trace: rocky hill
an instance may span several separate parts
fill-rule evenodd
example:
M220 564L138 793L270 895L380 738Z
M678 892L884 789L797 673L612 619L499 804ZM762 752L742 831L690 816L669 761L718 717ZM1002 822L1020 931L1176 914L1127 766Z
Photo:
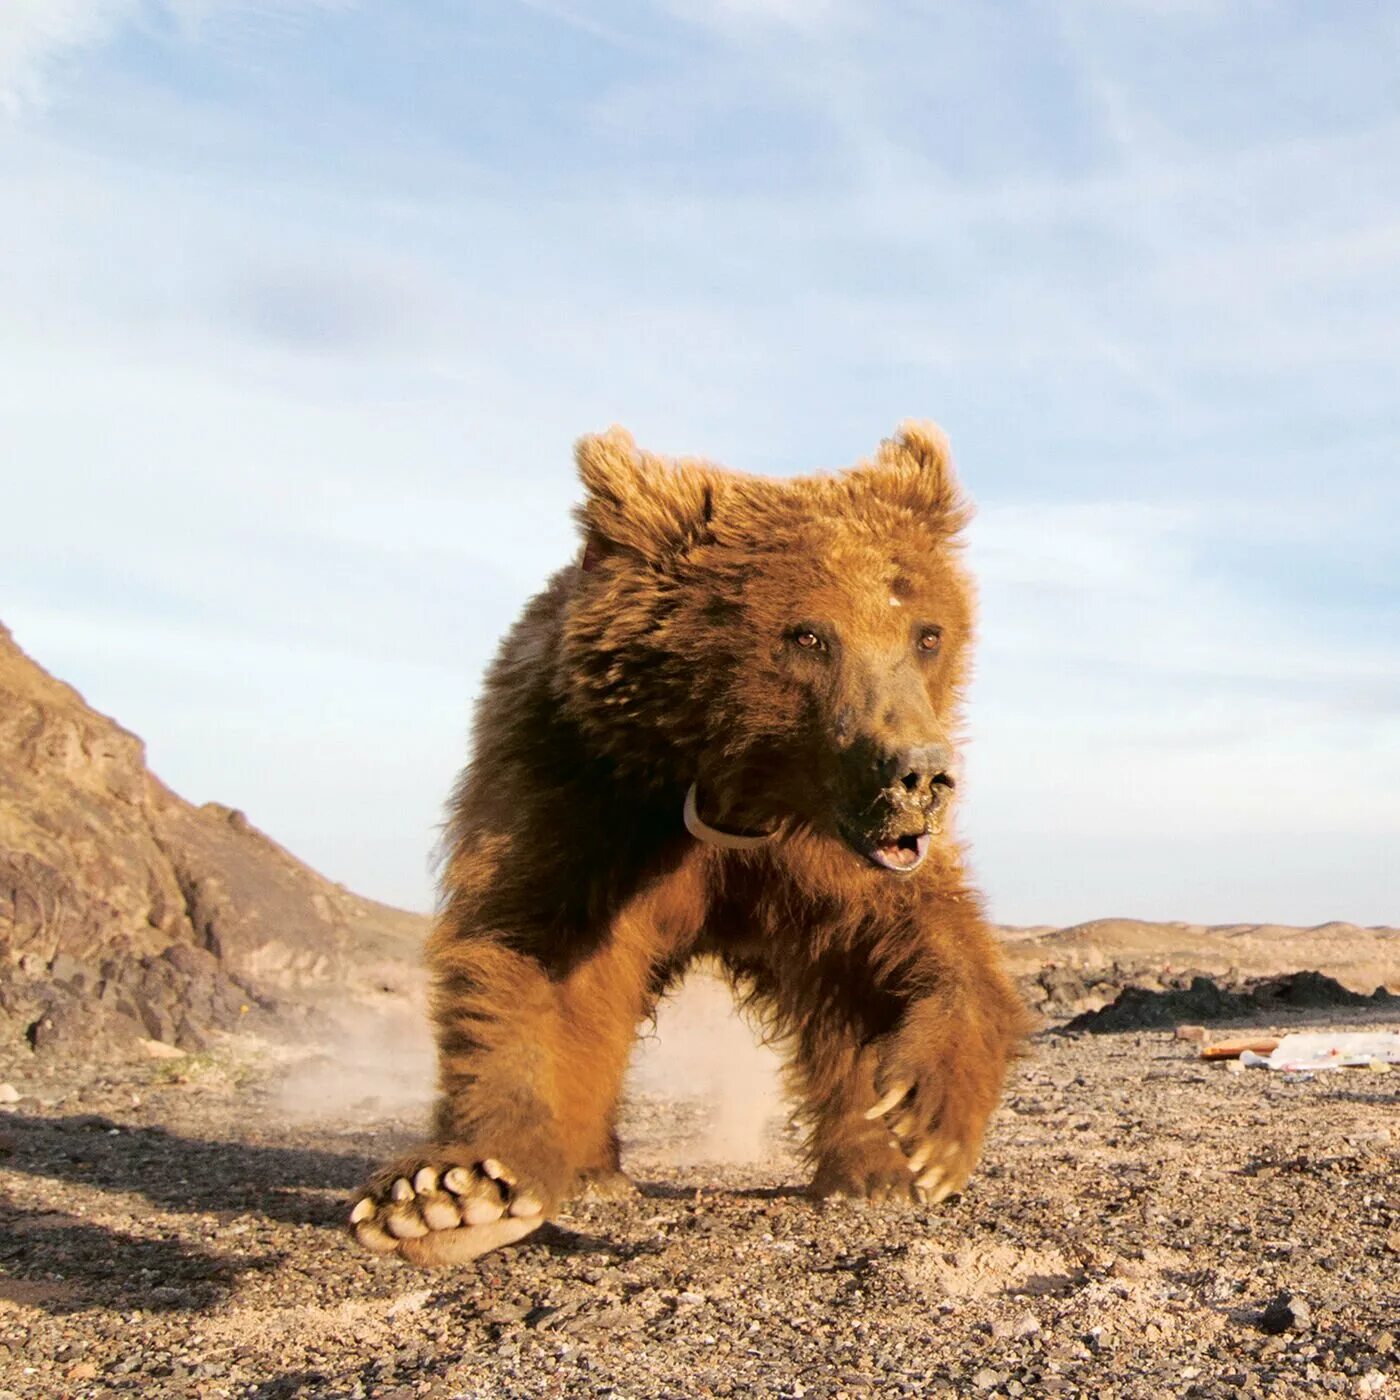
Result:
M313 872L249 823L241 812L216 804L195 807L167 789L147 768L144 743L30 660L0 624L0 1040L12 1047L28 1042L35 1052L109 1053L145 1039L197 1050L213 1031L267 1025L328 999L384 988L406 990L415 983L425 920L357 897Z

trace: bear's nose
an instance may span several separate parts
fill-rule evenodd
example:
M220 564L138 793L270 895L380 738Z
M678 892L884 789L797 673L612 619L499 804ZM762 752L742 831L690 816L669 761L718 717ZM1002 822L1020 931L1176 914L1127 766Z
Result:
M935 786L954 786L949 772L952 756L946 745L936 742L906 747L886 754L876 761L882 787L889 788L900 786L913 798L927 797Z

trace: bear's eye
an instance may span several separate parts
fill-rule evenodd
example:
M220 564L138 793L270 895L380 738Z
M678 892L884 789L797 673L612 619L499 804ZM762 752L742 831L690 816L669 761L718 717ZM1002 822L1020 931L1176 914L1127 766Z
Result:
M827 650L826 640L813 627L800 626L793 629L789 635L792 642L803 651L820 652Z
M937 652L941 644L942 632L938 627L925 627L920 632L917 645L920 651L926 654L931 654Z

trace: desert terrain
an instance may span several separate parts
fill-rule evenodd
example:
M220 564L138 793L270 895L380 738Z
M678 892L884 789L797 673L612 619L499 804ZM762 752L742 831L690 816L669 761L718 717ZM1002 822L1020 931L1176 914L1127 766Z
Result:
M1276 1396L1388 1394L1400 1365L1400 1105L1396 1075L1356 1069L1304 1078L1208 1065L1170 1031L1040 1035L1015 1071L980 1170L965 1196L936 1209L813 1205L800 1196L801 1169L766 1059L736 1024L717 1039L720 998L703 982L666 1010L639 1055L625 1120L626 1162L639 1190L630 1200L582 1200L527 1242L462 1269L427 1274L359 1252L341 1232L348 1196L368 1169L418 1133L426 1081L373 1070L372 1059L411 1066L417 1052L400 1039L327 1058L231 1040L213 1052L95 1067L9 1058L4 1073L19 1095L0 1125L0 1396L614 1396ZM1368 1013L1294 1012L1284 1022L1400 1028L1396 1005Z
M1014 1069L980 1169L964 1195L936 1208L810 1204L771 1049L756 1045L716 981L697 975L641 1033L622 1124L632 1197L581 1200L523 1244L458 1269L426 1274L357 1250L342 1229L351 1194L370 1168L420 1135L432 1079L416 954L424 921L362 900L315 875L229 808L185 804L146 771L141 743L43 672L0 632L0 1397L387 1397L1000 1396L1286 1396L1400 1394L1400 1069L1291 1074L1206 1062L1175 1027L1400 1029L1400 930L1190 925L1107 919L1069 929L1003 929L1010 965L1044 1024Z

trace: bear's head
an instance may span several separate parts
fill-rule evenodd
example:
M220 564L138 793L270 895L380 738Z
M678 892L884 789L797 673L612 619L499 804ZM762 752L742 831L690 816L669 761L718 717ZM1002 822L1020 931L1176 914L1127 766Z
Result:
M956 785L954 744L973 621L972 587L959 559L958 535L968 515L952 472L944 435L932 425L908 423L867 461L846 472L784 480L741 475L699 461L669 460L641 452L621 429L581 440L576 454L587 497L578 514L585 539L564 621L555 690L564 710L624 779L653 788L692 790L690 814L711 830L763 834L795 822L836 839L873 865L904 873L919 867Z

